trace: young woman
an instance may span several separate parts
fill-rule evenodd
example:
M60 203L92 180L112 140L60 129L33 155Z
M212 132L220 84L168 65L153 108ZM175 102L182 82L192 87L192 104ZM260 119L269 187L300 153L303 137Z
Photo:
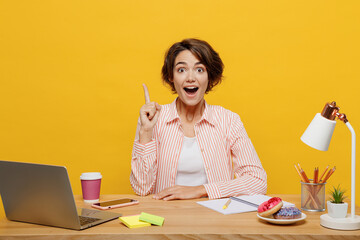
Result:
M170 104L161 106L155 102L150 102L149 92L144 84L144 89L146 102L140 110L140 117L132 153L130 182L134 191L140 195L154 194L154 198L166 200L199 198L206 196L211 199L248 194L265 194L267 188L266 173L238 115L220 106L208 105L203 96L222 81L223 63L219 56L207 42L196 39L186 39L172 45L166 54L162 72L163 81L171 87L172 91L178 95L175 101Z

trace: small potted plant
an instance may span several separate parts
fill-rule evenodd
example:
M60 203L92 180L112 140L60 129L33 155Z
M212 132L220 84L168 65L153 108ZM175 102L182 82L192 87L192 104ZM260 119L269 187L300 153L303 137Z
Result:
M346 198L345 194L344 196L345 190L341 189L340 186L339 184L338 187L334 187L333 185L333 190L330 191L330 196L331 194L330 201L327 201L328 214L330 217L337 218L345 218L347 214L348 204L349 203L345 203L344 200Z

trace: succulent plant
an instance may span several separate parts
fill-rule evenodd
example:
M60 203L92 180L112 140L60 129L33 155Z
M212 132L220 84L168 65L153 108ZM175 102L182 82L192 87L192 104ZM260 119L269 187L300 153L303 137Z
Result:
M330 198L330 202L340 204L340 203L344 203L344 199L347 197L343 194L347 191L342 189L341 190L340 185L338 185L338 187L333 186L333 190L330 190L331 197Z

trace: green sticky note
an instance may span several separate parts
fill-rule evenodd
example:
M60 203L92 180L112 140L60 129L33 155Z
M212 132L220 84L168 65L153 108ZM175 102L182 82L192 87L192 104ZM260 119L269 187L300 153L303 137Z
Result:
M139 218L139 220L147 222L155 225L162 226L164 221L164 218L159 216L154 215L142 212Z

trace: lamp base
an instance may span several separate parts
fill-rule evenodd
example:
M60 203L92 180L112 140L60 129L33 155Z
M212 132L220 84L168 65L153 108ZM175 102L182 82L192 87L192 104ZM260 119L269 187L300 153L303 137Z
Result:
M356 215L355 214L355 218L351 218L351 215L349 214L344 218L333 218L328 215L328 214L324 214L320 216L320 224L324 227L339 230L356 230L360 229L360 216Z

